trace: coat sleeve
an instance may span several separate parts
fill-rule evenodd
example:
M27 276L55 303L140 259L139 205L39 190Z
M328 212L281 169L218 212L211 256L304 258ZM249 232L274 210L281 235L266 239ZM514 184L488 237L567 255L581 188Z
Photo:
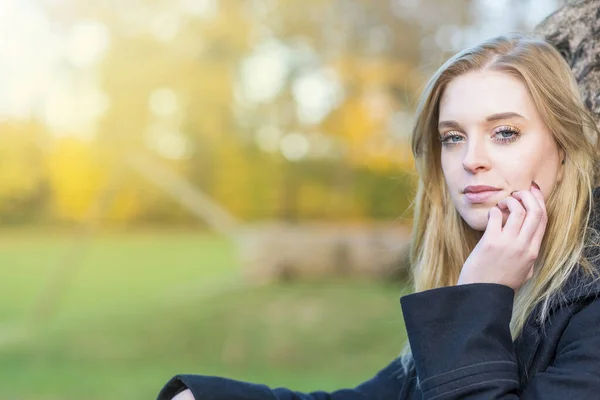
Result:
M558 344L554 362L544 371L537 374L524 391L521 398L526 400L543 399L553 400L566 399L595 399L600 397L600 298L591 299L588 304L571 318Z
M546 371L536 374L523 392L519 394L519 375L509 325L512 314L514 291L505 285L477 283L436 289L404 296L401 300L407 330L423 400L517 400L588 399L597 398L600 391L600 301L594 301L572 317L561 339L554 362Z
M388 366L381 370L372 378L354 388L342 389L331 392L317 391L306 393L297 392L286 388L271 388L265 385L246 382L221 377L198 375L178 375L172 378L163 388L159 394L157 400L170 400L178 393L189 388L196 400L343 400L398 400L404 384L405 378L399 358L392 361Z

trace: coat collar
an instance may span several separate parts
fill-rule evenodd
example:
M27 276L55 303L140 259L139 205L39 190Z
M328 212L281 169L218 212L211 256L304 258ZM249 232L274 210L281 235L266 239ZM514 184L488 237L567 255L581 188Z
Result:
M538 304L535 310L531 314L521 333L515 342L515 350L517 357L521 387L522 387L530 380L531 376L530 372L535 368L535 358L539 347L542 341L542 331L540 322L537 317L541 308L542 304ZM600 296L600 280L588 276L578 267L570 276L561 290L554 298L550 305L551 312L563 307L591 297L596 297ZM592 214L590 217L590 225L600 232L600 187L594 189L593 196ZM585 253L592 265L600 271L600 248L589 247Z
M574 270L553 302L551 308L555 308L581 300L585 298L600 296L600 248L597 246L590 246L584 250L584 253L594 268L598 273L597 277L588 276L580 267ZM593 197L592 212L590 218L590 224L600 235L600 187L593 189Z

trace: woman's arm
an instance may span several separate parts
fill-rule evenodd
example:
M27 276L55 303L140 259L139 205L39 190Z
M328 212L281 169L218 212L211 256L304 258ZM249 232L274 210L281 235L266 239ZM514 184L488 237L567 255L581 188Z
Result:
M401 302L408 336L423 399L432 400L444 400L457 399L480 400L519 399L516 395L519 385L518 368L509 326L512 314L514 291L508 286L498 284L476 283L434 289L401 297Z
M535 375L523 392L519 394L519 373L509 326L512 310L514 291L505 285L477 283L436 289L405 296L401 299L406 326L423 397L428 400L553 400L600 399L600 298L591 300L582 310L573 315L558 344L555 361L546 370Z
M378 372L374 377L352 389L342 389L331 392L319 391L308 393L301 393L285 388L271 388L265 385L251 383L221 377L198 375L179 375L172 378L164 387L160 393L157 400L169 400L173 399L180 400L365 400L369 399L388 400L397 400L404 386L405 377L399 359L395 359L387 366Z

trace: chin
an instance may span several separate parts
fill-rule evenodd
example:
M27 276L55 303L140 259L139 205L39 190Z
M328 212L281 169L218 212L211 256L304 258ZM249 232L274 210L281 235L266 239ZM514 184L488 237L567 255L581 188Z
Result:
M488 222L487 215L487 210L482 210L475 212L469 212L465 214L460 214L464 221L473 229L477 231L485 231Z

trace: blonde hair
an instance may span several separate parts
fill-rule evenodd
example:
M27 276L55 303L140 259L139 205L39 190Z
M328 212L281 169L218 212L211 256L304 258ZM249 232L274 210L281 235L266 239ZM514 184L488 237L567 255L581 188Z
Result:
M565 155L563 178L555 187L547 200L548 222L545 235L534 269L534 276L516 293L510 329L514 340L518 337L528 317L536 307L538 320L541 324L547 319L551 303L572 273L577 269L589 274L594 272L591 263L584 256L584 247L598 240L589 224L593 201L593 191L597 177L596 161L600 153L597 126L582 103L577 84L569 67L558 51L545 41L521 35L497 37L455 55L439 68L426 85L418 105L412 139L412 148L420 180L414 204L414 220L410 260L416 292L456 284L463 264L481 236L460 217L450 199L441 169L438 127L439 103L445 88L451 80L470 71L485 70L503 71L518 79L527 87L539 113ZM404 348L402 360L406 370L412 358L408 345Z

